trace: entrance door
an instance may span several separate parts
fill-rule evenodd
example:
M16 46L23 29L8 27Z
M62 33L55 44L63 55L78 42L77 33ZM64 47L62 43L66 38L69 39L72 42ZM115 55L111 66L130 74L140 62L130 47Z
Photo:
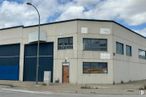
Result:
M63 83L69 83L69 66L67 65L63 65L63 78L62 79Z

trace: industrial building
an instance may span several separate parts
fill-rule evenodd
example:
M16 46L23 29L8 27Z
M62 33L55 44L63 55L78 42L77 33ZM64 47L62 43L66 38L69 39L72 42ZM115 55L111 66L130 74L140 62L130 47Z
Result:
M45 76L44 72L51 71L51 82L67 83L78 84L86 84L90 83L95 84L110 84L137 80L141 80L146 79L146 38L143 36L129 29L114 21L108 20L79 19L73 19L69 20L55 22L43 24L40 25L41 30L40 43L40 51L39 76L38 74L39 81L43 81ZM38 25L34 25L30 26L20 26L5 28L0 29L0 80L8 80L31 81L35 81L36 75L36 58L38 34Z

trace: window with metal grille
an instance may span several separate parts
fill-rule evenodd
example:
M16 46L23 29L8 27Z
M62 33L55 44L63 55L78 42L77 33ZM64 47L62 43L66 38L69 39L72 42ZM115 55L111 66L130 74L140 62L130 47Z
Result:
M73 49L73 37L65 37L63 38L58 38L58 48L59 50L68 49Z

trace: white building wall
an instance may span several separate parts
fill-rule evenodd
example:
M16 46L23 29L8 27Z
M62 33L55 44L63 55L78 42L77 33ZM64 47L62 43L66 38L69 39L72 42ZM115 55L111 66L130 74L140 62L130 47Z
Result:
M24 58L23 53L24 52L23 45L23 36L22 38L23 34L22 31L23 33L23 28L21 27L15 27L17 28L13 28L0 30L0 45L13 44L20 43L20 54L19 69L19 80L21 80L22 82L23 76L23 56Z
M113 58L112 49L113 51L112 44L112 27L110 23L99 22L89 21L78 21L78 46L77 44L78 52L78 62L77 73L78 71L77 78L77 83L82 84L87 84L91 83L96 84L102 83L100 84L111 83L109 84L113 83ZM103 39L107 39L108 43L107 51L103 52L104 51L84 51L83 48L83 38L90 38ZM108 73L106 74L83 74L83 62L107 62L108 64ZM104 53L111 55L109 59L101 59L101 54ZM101 29L106 29L110 30L110 33L102 33L101 35ZM84 33L83 34L81 30L83 27L88 29L88 32Z
M144 59L140 59L138 56L138 49L141 49L146 50L146 39L145 39L142 37L118 25L114 24L113 25L113 41L114 39L113 45L114 45L113 47L115 55L114 57L114 61L113 66L114 64L114 82L119 83L122 81L126 82L130 81L146 79L146 60ZM116 41L119 42L123 43L124 45L124 55L122 55L116 54ZM126 45L128 45L132 46L132 56L126 56Z
M145 50L146 50L146 39L145 39L138 35L112 22L88 21L69 21L71 22L53 23L55 24L43 25L41 27L41 32L46 32L47 36L46 42L53 42L54 44L54 48L53 79L53 83L54 81L59 79L60 83L62 82L62 62L64 62L66 58L67 60L70 64L70 77L69 79L70 83L78 84L95 83L108 83L112 84L114 82L118 83L122 81L126 82L132 80L137 80L146 79L146 60L138 58L138 50L139 48ZM38 30L37 26L34 26L30 27L19 27L8 29L0 30L0 45L7 44L11 44L20 43L20 66L19 78L22 82L23 78L23 74L24 54L24 45L29 43L29 33L36 32ZM83 51L83 38L104 38L108 40L108 51L106 52L94 51ZM83 74L83 62L107 62L108 64L108 74ZM58 38L62 38L63 37L73 37L73 49L67 50L58 50L57 46L58 44ZM125 55L127 54L122 55L116 54L116 41L123 43L124 43L124 47L126 44L132 46L132 57L129 57ZM108 59L101 59L101 53L106 53L110 54L110 58ZM106 31L100 34L101 30L101 29ZM109 29L111 33L107 33L108 31ZM81 30L83 27L83 33Z
M71 21L73 22L69 22L54 24L46 26L48 27L47 31L48 37L48 42L51 39L52 42L54 42L54 65L53 74L54 72L53 77L53 82L56 82L54 81L59 80L61 84L62 82L62 64L63 66L62 62L64 62L66 58L67 60L70 64L69 71L70 69L69 79L70 83L76 83L76 67L77 63L76 61L77 55L76 40L77 24L76 26L77 22L75 21ZM73 37L73 49L70 49L58 50L58 38L62 38L65 37Z

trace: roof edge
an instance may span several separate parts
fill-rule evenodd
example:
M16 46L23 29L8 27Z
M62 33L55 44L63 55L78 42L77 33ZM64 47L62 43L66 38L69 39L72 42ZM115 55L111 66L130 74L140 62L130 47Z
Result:
M0 28L0 30L4 30L16 28L21 28L19 27L23 28L25 26L21 25L19 26L15 26L4 28Z
M75 21L93 21L106 22L115 22L111 20L104 20L90 19L82 19L76 18L78 19L74 19L64 20L58 21L47 23L40 24L40 26L52 24L61 23ZM26 26L23 27L26 28L38 26L38 24L34 25Z
M137 35L145 39L146 39L146 37L136 32L125 26L115 21L112 22L124 28Z
M135 33L135 34L140 36L145 39L146 39L146 37L138 33L123 25L113 20L104 20L90 19L85 19L75 18L77 19L73 19L65 20L57 21L53 22L40 24L40 26L54 24L61 23L75 21L88 21L101 22L111 22L116 24L130 31L131 32ZM16 26L5 28L1 28L0 30L4 30L16 28L23 27L21 28L26 28L35 27L39 25L37 24L38 25L34 25L24 26L25 25Z

